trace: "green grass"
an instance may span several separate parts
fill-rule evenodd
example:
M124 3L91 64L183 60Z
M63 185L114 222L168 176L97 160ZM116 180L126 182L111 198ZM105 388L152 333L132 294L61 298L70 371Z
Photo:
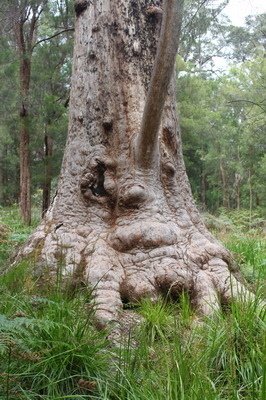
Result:
M259 292L265 278L265 243L260 232L248 231L243 234L232 230L221 237L228 247L234 252L249 283L257 290L256 301L248 303L235 302L223 313L199 323L190 305L188 297L183 293L178 304L161 300L155 303L144 299L137 310L145 319L120 348L111 347L106 338L108 332L95 330L92 323L93 316L90 306L90 293L84 289L72 298L57 287L42 291L29 273L31 262L24 261L6 275L0 277L0 400L29 399L49 399L152 400L264 400L266 388L265 355L265 328L262 312L258 306ZM24 227L19 221L16 208L0 210L1 221L11 229L1 247L5 249L2 259L2 267L8 263L8 255L15 245L25 239L31 229Z
M104 332L98 332L91 324L91 314L87 308L87 298L86 293L81 293L74 299L70 300L63 294L56 292L50 293L49 297L42 297L30 294L25 290L13 292L8 285L5 289L5 296L1 299L0 318L0 354L1 358L0 375L0 392L3 398L18 398L33 399L37 398L54 399L67 395L87 395L79 384L80 380L90 382L93 387L97 385L98 379L107 380L108 362L110 356L106 350L107 344Z

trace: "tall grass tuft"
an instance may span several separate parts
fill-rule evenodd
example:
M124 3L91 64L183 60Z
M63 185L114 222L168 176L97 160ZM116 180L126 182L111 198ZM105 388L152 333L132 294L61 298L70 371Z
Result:
M91 322L93 317L91 312L87 310L87 296L83 293L71 300L63 294L56 292L47 297L41 297L25 293L15 294L11 291L1 298L1 312L6 314L0 314L0 353L1 357L0 372L0 393L12 398L23 393L24 398L33 399L37 398L50 399L63 398L69 395L80 395L87 396L97 391L98 379L106 379L108 357L106 337L106 333L96 331Z

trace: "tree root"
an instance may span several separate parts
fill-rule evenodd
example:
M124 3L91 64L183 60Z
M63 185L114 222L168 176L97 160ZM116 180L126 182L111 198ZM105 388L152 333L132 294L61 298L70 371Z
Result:
M174 225L154 222L147 225L141 224L136 224L129 227L117 227L112 231L98 234L93 230L81 226L74 229L63 225L58 228L53 227L47 235L41 228L31 237L29 242L20 253L19 257L34 253L33 248L43 247L39 251L37 272L41 275L48 267L50 276L57 276L59 268L62 275L62 280L70 281L76 285L85 284L92 290L96 321L98 327L104 327L111 323L120 323L123 319L123 305L129 303L135 303L146 297L155 301L162 295L177 298L184 291L188 293L192 304L198 314L205 316L214 314L223 305L235 299L253 299L254 295L236 278L235 272L231 270L231 256L218 242L211 242L202 234L196 233L188 235L181 235L180 229Z

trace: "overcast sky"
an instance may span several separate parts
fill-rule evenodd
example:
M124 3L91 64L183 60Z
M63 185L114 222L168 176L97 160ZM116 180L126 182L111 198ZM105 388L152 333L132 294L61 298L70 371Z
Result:
M224 12L230 19L233 25L244 25L245 21L245 17L249 15L254 15L264 13L266 13L266 0L230 0L229 4L225 7Z

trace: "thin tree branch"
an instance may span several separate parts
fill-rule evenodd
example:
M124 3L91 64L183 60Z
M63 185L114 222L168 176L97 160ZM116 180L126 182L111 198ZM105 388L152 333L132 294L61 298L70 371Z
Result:
M261 106L260 104L249 100L243 99L239 99L235 100L232 100L228 102L229 104L233 103L244 102L249 103L256 106L260 108L265 112L266 112L266 109ZM260 102L263 103L263 102L264 101Z
M152 167L158 152L158 134L165 101L169 84L174 70L175 60L179 42L183 3L183 0L164 0L164 11L160 37L149 89L144 109L141 126L141 130L136 139L136 149L137 165L141 168L147 169Z
M48 41L66 32L73 31L74 31L74 28L68 28L66 29L65 29L50 36L51 37L44 38L36 42L33 47L32 50L38 45L43 42Z

